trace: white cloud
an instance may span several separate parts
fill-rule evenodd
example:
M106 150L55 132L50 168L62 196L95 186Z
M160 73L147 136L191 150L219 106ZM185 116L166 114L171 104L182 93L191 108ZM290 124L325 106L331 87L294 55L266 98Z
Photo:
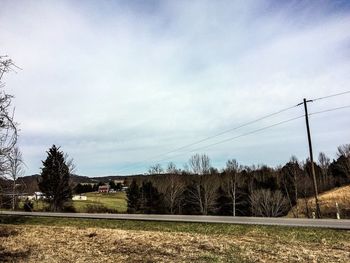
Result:
M28 167L28 173L39 172L40 159L45 159L45 151L53 142L76 158L79 173L89 175L115 173L127 163L143 160L296 103L304 97L313 98L348 89L349 83L350 11L332 8L331 2L283 5L267 1L223 1L219 3L210 1L177 1L161 2L151 6L132 4L30 1L17 2L5 1L0 11L0 53L9 54L24 71L7 76L7 89L15 95L17 119L21 124L21 144ZM274 165L286 161L292 153L304 158L307 153L302 120L206 150L217 165L221 165L226 159L235 157L245 163L266 163ZM347 134L350 124L344 116L347 111L340 111L330 115L318 116L312 124L316 151L325 151L331 155L338 144L350 142ZM301 108L226 136L219 140L295 116L302 114ZM349 103L345 96L310 105L312 111ZM142 166L125 170L132 172L145 169L152 161ZM188 153L175 159L181 163L188 159ZM334 127L328 137L325 135L330 127ZM343 127L337 127L340 119Z

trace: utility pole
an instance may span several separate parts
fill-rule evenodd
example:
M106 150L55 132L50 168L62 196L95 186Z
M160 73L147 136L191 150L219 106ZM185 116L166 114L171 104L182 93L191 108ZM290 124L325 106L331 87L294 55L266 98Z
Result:
M304 97L303 102L304 103L300 103L300 105L302 104L304 105L305 115L306 126L307 130L308 140L309 152L311 164L311 169L313 180L314 191L316 208L316 216L317 218L321 218L321 214L320 209L318 198L318 190L315 172L313 157L312 144L310 131L308 115L307 103L310 102L312 102L312 100L306 100Z

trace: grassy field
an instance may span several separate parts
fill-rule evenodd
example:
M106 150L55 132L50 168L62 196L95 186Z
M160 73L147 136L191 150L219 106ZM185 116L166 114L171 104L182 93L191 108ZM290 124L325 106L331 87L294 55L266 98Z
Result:
M336 262L349 262L350 254L350 231L309 228L275 227L269 226L252 226L217 224L129 221L125 220L62 219L54 218L24 217L2 216L0 220L0 258L11 258L18 262L52 262L52 258L56 262L191 262Z
M82 201L78 200L73 201L73 205L77 212L85 212L86 210L86 206L89 205L102 205L108 208L108 209L115 210L120 213L124 213L127 209L126 196L125 192L119 192L115 193L86 193L87 199L86 201Z
M75 200L71 202L76 212L88 212L87 209L88 206L102 206L114 212L125 213L127 209L126 196L125 192L107 193L98 193L92 192L94 193L86 193L87 199L86 201L80 200ZM37 200L39 201L34 201L34 206L33 211L45 211L47 204L41 200ZM20 207L24 206L20 203Z

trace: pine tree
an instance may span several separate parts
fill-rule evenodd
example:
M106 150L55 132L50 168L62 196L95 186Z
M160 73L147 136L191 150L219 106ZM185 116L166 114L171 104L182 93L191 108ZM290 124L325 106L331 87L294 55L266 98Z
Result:
M146 182L143 182L140 190L141 194L140 210L144 213L147 214L160 214L165 212L163 196L158 192L157 188L154 187L150 181Z
M140 208L140 191L135 179L133 179L133 180L126 192L127 196L127 209L128 213L137 213Z
M63 152L58 149L54 144L47 153L48 155L46 160L42 162L43 164L41 175L38 182L39 188L44 194L46 198L50 205L50 210L55 212L62 210L64 205L72 196L70 184L69 185L70 177L70 173L68 165L66 163L65 158Z
M220 185L217 191L217 196L218 196L216 200L217 208L216 213L219 215L223 215L227 216L232 215L232 205L230 204L231 200L230 198Z

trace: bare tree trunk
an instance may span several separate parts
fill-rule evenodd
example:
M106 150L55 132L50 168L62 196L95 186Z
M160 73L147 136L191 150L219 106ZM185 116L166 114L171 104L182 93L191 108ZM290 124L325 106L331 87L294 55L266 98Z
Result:
M238 162L234 159L227 161L226 166L227 179L225 180L226 182L226 191L230 197L232 202L232 216L236 216L237 193L237 175L239 171L240 168Z
M15 191L16 193L16 182L17 181L13 180L12 193L12 210L15 210L16 200Z
M295 194L296 206L295 204L296 210L296 214L295 214L296 216L294 217L298 218L299 211L298 210L298 191L297 182L297 178L296 171L294 171L294 184Z
M293 209L293 207L289 193L289 191L288 191L284 177L283 178L283 183L284 187L287 197L287 198L289 205L294 217L297 217ZM283 174L282 176L284 176Z
M233 215L235 218L236 214L236 185L237 177L237 173L235 173L234 181L233 186Z
M305 196L304 200L305 204L305 212L307 217L310 218L310 211L307 198Z

